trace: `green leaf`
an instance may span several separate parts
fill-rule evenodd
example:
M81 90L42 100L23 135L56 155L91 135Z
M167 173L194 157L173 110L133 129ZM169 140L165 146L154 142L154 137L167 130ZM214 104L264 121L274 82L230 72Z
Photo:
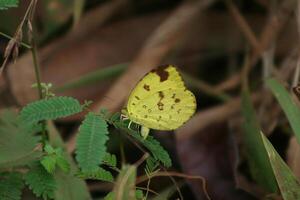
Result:
M136 167L134 166L124 166L119 174L119 175L115 184L113 191L115 198L113 199L120 200L136 200L135 190L136 172Z
M149 136L145 139L139 134L135 132L131 132L131 134L130 135L136 139L141 143L152 153L153 157L161 162L166 167L170 167L172 166L172 162L168 153L160 144L158 141L151 136Z
M136 195L136 199L138 200L142 200L144 197L143 191L141 190L136 190L135 195Z
M244 135L244 142L246 146L247 154L251 173L254 179L263 187L267 190L273 192L277 192L277 186L274 174L273 175L272 167L268 158L268 155L265 148L264 149L264 144L260 132L260 126L257 121L255 112L250 100L250 96L248 91L243 91L242 96L242 112L246 122L243 123Z
M1 10L7 9L13 7L17 7L19 3L19 1L17 0L0 0L0 10Z
M22 174L14 172L10 173L0 173L0 199L3 200L20 200L21 198L22 190L24 186L22 178Z
M0 116L0 168L6 168L19 166L23 165L27 165L29 163L38 159L42 156L42 147L39 143L40 138L34 135L37 130L36 126L30 126L22 122L13 111L5 110Z
M41 161L41 163L47 171L47 172L52 174L54 171L56 167L56 156L54 155L46 155L48 156L44 156Z
M166 167L170 167L172 166L172 162L168 153L160 144L158 141L151 136L149 136L145 139L137 132L133 130L128 129L126 124L122 121L118 120L119 121L112 122L115 127L129 134L130 136L134 138L146 147L152 154L155 159L159 161Z
M99 167L97 170L82 172L80 172L76 175L79 177L85 179L99 180L103 181L112 182L114 181L114 178L110 172L104 169Z
M55 192L55 200L82 200L91 199L90 194L87 187L85 182L79 178L75 177L75 173L79 170L78 169L72 157L65 150L64 144L62 139L60 135L54 125L51 121L48 121L47 126L48 124L49 140L50 144L54 147L58 147L64 150L62 154L62 155L66 161L70 164L70 173L66 174L61 170L56 170L54 174L55 179L57 183L57 188Z
M55 153L55 149L49 144L46 144L44 148L45 152L48 152L46 153L51 154Z
M54 198L54 192L57 187L54 177L49 173L45 170L45 168L39 163L35 163L37 164L32 165L29 171L25 176L25 182L37 197L41 197L45 199L52 198Z
M283 198L285 200L289 200L300 199L300 186L299 182L290 169L282 159L276 151L273 146L269 141L264 135L265 134L261 133L262 138L270 160L272 168L274 173L279 187Z
M289 93L277 80L273 79L267 79L267 84L270 88L273 94L276 98L284 112L287 117L293 131L294 132L298 142L300 145L300 110L299 108L292 99Z
M53 173L56 168L56 164L57 165L65 172L69 172L70 168L70 166L67 160L64 158L62 149L60 148L58 148L54 149L51 145L47 144L46 144L44 148L44 150L49 154L45 156L42 158L41 163L49 173Z
M115 167L116 167L117 163L117 159L115 155L114 154L106 153L103 159L102 163L108 166Z
M82 171L90 171L97 170L103 159L106 154L106 146L105 144L108 139L108 133L106 121L105 121L100 117L91 112L86 115L86 116L79 129L79 132L76 143L76 159Z
M113 192L109 192L104 198L104 200L115 200L115 193Z
M56 157L56 162L60 169L67 173L68 172L70 171L70 165L66 158L62 155Z
M159 165L158 161L151 156L147 158L146 163L146 169L145 169L147 174L149 174L155 171L159 166Z
M36 123L42 120L52 120L72 115L78 113L82 111L82 107L79 102L75 99L70 97L51 97L53 98L40 100L29 104L25 107L22 110L20 114L21 118L28 123Z

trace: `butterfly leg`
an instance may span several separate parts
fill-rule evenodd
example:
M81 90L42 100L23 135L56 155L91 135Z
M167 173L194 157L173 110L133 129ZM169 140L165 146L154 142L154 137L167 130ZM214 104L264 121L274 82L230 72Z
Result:
M132 130L131 129L130 127L132 123L131 119L128 125L128 129Z
M121 114L120 117L121 120L126 120L130 118L127 116L127 115Z
M150 131L150 129L144 126L141 126L141 134L144 140L145 139L146 139Z

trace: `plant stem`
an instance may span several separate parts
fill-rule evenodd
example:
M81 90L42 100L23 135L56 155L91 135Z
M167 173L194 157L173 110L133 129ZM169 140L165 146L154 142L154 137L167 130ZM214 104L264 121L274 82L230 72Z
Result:
M38 59L37 50L36 42L35 41L34 36L32 36L31 43L32 49L31 47L31 52L33 60L34 69L36 78L37 85L39 97L41 99L45 98L43 96L43 95L41 83L40 67ZM47 139L46 128L46 121L42 121L42 143L45 145Z
M37 87L40 100L41 99L45 98L44 97L42 89L41 80L40 66L38 58L37 46L35 38L34 29L32 25L33 17L35 12L37 1L38 0L32 0L30 5L32 6L29 8L28 9L28 21L29 35L31 46L31 51L33 62L36 79ZM46 121L43 121L41 122L42 126L42 142L44 146L45 146L47 139L46 125Z
M6 34L0 31L0 35L8 39L13 39L13 37L8 35L9 34ZM31 49L31 46L23 42L20 42L20 45L28 49Z
M40 100L41 99L43 99L42 87L41 84L40 67L39 62L37 56L37 48L34 37L33 35L31 42L32 47L31 50L32 54L33 62L35 73L37 84L37 86Z

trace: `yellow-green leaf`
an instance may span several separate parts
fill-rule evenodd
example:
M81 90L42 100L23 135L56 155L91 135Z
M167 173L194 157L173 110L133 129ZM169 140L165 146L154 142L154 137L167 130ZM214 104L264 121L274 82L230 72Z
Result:
M283 198L285 199L283 200L293 200L300 199L300 186L299 182L295 176L287 165L282 159L276 151L272 145L266 137L261 133L265 147L266 151L267 149L269 159L279 187Z

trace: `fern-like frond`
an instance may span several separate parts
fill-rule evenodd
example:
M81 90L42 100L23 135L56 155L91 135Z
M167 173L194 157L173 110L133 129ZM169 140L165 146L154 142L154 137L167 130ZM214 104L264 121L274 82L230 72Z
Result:
M114 181L114 178L110 172L104 169L99 167L97 170L84 172L80 172L76 175L79 177L85 179L99 180L103 181L112 182Z
M136 199L139 200L143 200L144 199L144 195L142 190L136 190L135 195L136 195Z
M68 172L69 172L70 168L70 166L68 162L65 158L63 154L63 150L60 148L56 148L54 149L51 145L47 144L46 143L44 150L46 151L47 155L42 158L41 163L44 167L49 173L53 173L56 168L56 166L59 166L63 171Z
M146 166L145 170L148 175L155 171L159 166L159 162L151 156L147 158L146 162Z
M40 161L43 166L46 170L47 172L52 174L54 171L56 167L56 156L54 155L47 155L43 157L41 161Z
M106 153L106 154L103 159L103 164L104 164L111 167L116 167L117 165L117 159L115 155L114 154Z
M25 182L37 197L42 197L45 199L53 199L54 197L54 192L57 187L54 177L49 173L45 170L45 168L39 163L35 163L37 164L32 165L30 169L25 176Z
M53 147L60 148L63 150L62 155L69 165L70 168L69 173L65 173L64 171L59 169L55 171L54 175L57 186L57 188L55 192L55 200L85 200L92 199L86 184L84 180L78 178L73 174L79 170L73 159L73 158L70 154L66 152L64 143L58 131L54 125L52 121L48 121L47 126L48 124L48 130L49 142ZM60 168L62 168L61 165Z
M62 97L53 97L49 99L45 99L33 102L29 104L23 108L20 114L21 119L30 124L33 124L42 120L55 120L55 119L64 117L81 112L82 111L82 107L79 102L75 99L71 97L66 97L60 96Z
M159 141L158 141L151 136L148 136L147 139L144 140L140 135L135 133L133 137L134 137L140 141L146 148L150 150L154 158L162 162L165 167L170 167L172 166L172 162L168 153L160 144Z
M27 125L17 117L16 113L8 110L1 114L0 119L0 169L19 166L21 165L25 165L33 161L38 159L42 154L42 149L39 143L40 138L34 135L37 130L35 126L31 126Z
M9 8L13 7L17 7L19 3L19 0L0 0L0 10L8 9Z
M21 198L22 190L24 186L22 178L22 175L19 173L13 172L11 173L0 173L0 199L3 200L20 200Z
M145 139L137 132L133 130L130 130L128 129L126 124L121 121L117 121L113 123L115 127L120 129L129 134L129 135L137 140L147 148L152 154L155 159L159 161L166 167L170 167L172 166L172 162L168 153L160 144L158 141L151 136L149 136Z
M91 171L96 170L101 163L106 153L106 142L108 139L108 135L107 124L105 120L91 112L86 115L85 119L79 128L79 132L76 143L76 159L82 171Z

